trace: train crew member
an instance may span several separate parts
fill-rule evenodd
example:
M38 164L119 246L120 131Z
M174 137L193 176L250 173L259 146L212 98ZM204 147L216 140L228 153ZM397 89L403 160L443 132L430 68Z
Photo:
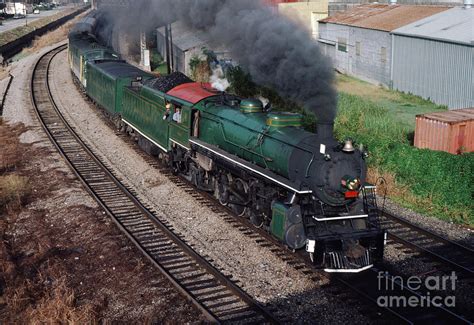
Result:
M166 109L164 116L163 115L163 120L168 120L170 115L171 104L169 103L167 103L165 107Z
M174 122L181 123L181 109L180 107L176 107L176 112L174 113L172 118Z

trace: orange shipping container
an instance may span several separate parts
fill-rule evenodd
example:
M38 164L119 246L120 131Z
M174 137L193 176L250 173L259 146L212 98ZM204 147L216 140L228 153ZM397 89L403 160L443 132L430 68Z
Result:
M415 147L444 151L454 154L458 154L464 152L474 152L474 108L462 109L418 115L416 117L416 125L414 143Z

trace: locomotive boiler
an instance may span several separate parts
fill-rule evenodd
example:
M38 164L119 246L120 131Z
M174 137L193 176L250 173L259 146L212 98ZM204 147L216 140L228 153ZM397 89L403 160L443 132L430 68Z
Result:
M314 264L328 272L361 272L383 258L385 233L379 225L375 192L375 187L366 183L366 152L355 147L350 140L339 142L334 138L332 123L318 123L316 134L302 129L302 115L288 112L266 111L259 100L245 98L214 90L208 83L196 83L180 73L156 77L122 61L116 53L99 44L90 31L83 26L69 35L69 58L71 69L89 97L111 117L119 129L132 135L146 152L159 157L177 173L181 174L199 189L209 192L223 205L227 206L238 215L248 218L257 227L264 228L292 250L306 249ZM176 113L180 119L173 119Z

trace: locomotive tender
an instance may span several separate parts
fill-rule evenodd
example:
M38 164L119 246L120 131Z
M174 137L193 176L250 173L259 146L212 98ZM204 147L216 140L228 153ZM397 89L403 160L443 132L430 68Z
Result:
M156 77L122 61L117 53L99 44L93 34L95 19L88 17L70 32L68 56L71 70L90 98L106 111L118 128L134 136L143 150L157 156L200 189L212 193L220 203L229 207L238 215L249 218L255 226L264 228L293 250L305 247L315 265L329 272L361 272L383 258L385 233L379 226L374 187L365 183L366 173L365 153L353 147L351 141L340 143L334 139L332 124L317 124L317 134L308 132L301 128L302 116L294 113L266 112L259 100L242 98L215 90L207 83L197 83L178 73L162 77ZM180 118L173 121L173 114L180 111Z

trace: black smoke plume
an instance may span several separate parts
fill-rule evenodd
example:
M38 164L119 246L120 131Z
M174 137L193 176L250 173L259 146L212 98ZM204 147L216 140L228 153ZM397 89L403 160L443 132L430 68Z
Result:
M214 45L222 46L228 49L231 55L243 69L250 73L254 81L258 84L272 88L282 96L302 104L309 111L314 112L320 122L332 122L336 114L336 95L334 87L334 73L330 61L322 55L318 46L308 33L294 23L277 14L258 0L132 0L132 8L102 8L101 35L111 39L118 33L134 33L138 34L140 30L149 31L165 24L180 20L193 28L205 31L213 41Z

